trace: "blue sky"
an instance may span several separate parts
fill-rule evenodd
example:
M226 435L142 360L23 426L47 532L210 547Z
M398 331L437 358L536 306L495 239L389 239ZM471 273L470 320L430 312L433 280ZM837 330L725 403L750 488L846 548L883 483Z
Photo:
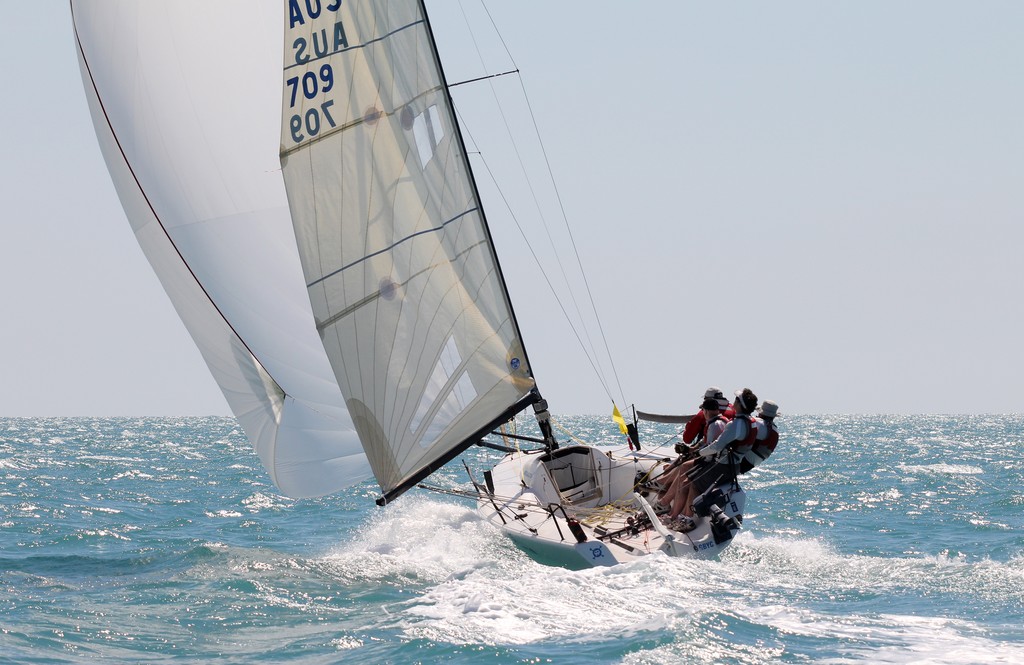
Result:
M520 72L616 364L610 396L650 411L691 411L705 386L750 387L792 413L1019 413L1024 369L1021 242L1024 238L1024 5L1015 2L643 3L531 2L488 4ZM0 161L0 261L4 322L0 329L0 416L228 414L228 408L134 240L100 156L82 91L66 2L3 2L0 41L4 159ZM522 243L478 163L477 169L505 273L538 381L555 413L606 413L611 404ZM486 62L481 65L465 36L458 2L430 3L451 82L511 68L486 28L477 34ZM457 87L456 100L471 136L501 184L514 159L497 144L505 125L483 105L490 86ZM519 79L507 76L494 82L499 94L518 92ZM558 224L558 202L541 194L548 221ZM533 132L527 116L509 105L513 126ZM480 25L479 3L464 3L471 22ZM544 171L543 157L533 152L530 172ZM518 215L525 225L535 222L528 206ZM594 361L611 378L606 360Z

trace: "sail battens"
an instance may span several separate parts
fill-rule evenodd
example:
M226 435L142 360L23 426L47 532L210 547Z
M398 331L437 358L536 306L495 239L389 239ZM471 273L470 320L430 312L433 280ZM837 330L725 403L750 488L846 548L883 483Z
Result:
M399 283L387 282L386 286L321 322L317 321L317 330L321 332L330 327L346 316L382 297L388 297L395 289L405 287L418 278L425 275L435 268L441 267L444 263L437 263L428 266L413 274L406 281ZM487 244L482 240L460 252L454 258L459 259L469 252L483 247Z
M282 172L315 325L377 481L385 493L430 468L529 392L533 383L481 207L422 3L412 0L354 0L324 6L314 17L300 3L291 6L303 16L286 24L285 55L281 83L283 113L280 134ZM337 48L314 62L295 46L340 33L359 48Z
M391 251L403 243L423 235L434 233L442 231L449 225L472 213L477 211L477 207L467 210L435 227L415 232L404 237L381 249L371 253L323 276L316 280L307 284L307 289L312 287L381 254Z
M320 142L331 137L336 134L358 127L366 122L366 118L360 117L333 129L322 133L315 137L307 139L306 143L288 148L282 148L280 153L282 157L286 157L302 149L307 145Z
M521 399L484 426L461 441L448 452L433 463L421 469L417 472L390 489L386 489L383 495L377 499L376 503L382 507L415 486L420 482L452 460L471 446L475 445L497 427L515 416L537 402L540 398L536 392L530 391Z

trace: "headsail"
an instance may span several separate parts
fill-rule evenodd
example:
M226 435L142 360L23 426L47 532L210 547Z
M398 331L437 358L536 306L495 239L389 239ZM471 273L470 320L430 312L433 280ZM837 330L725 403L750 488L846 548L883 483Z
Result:
M315 329L303 281L278 163L282 5L278 0L260 1L91 2L72 0L71 7L84 85L100 146L135 235L234 412L276 485L285 493L297 497L327 494L367 478L371 472ZM159 362L160 350L154 348L154 362Z
M467 445L497 421L527 406L534 385L484 218L422 3L415 0L290 2L286 21L281 160L299 252L316 323L335 377L374 472L386 495L400 492Z

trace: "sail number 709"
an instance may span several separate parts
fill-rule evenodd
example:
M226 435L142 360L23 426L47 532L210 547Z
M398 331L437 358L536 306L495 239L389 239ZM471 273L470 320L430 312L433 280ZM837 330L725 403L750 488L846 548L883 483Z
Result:
M307 138L302 132L303 128L310 137L314 137L320 132L322 125L321 114L331 128L337 127L336 123L328 110L334 103L333 99L321 103L319 109L315 108L310 108L302 115L297 114L292 116L290 120L290 127L293 140L298 143Z
M319 70L318 74L313 72L307 72L300 77L296 76L286 80L286 84L290 90L289 107L294 108L298 99L300 89L304 98L311 101L318 96L329 92L333 89L334 83L333 68L328 64L324 64ZM295 143L299 143L308 136L313 137L319 133L325 120L330 127L337 127L329 109L333 104L334 100L328 100L320 103L319 108L314 107L307 110L303 113L293 115L289 120L291 135Z
M296 76L286 80L286 85L291 88L289 108L295 107L297 96L300 87L305 98L311 100L321 93L328 93L333 88L334 82L333 70L330 64L324 64L319 71L319 76L310 70L300 77Z

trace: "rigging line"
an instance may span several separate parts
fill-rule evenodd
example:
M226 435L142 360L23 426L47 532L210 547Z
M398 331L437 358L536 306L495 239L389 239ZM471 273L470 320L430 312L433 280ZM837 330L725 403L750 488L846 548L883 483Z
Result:
M503 122L510 144L515 152L521 173L530 191L534 206L541 221L551 247L554 248L558 246L553 239L550 225L539 201L536 189L527 169L504 110L493 83L489 83L490 91ZM567 291L570 297L588 346L584 346L584 352L598 358L597 348L591 337L590 328L587 324L576 296L576 290L572 287L560 254L555 250L554 255ZM472 41L482 68L487 71L488 67L484 59L472 26L466 14L463 3L460 1L459 5L470 37ZM488 13L492 28L505 49L506 55L513 65L515 73L519 71L496 25ZM598 375L603 384L608 383L600 364L597 368ZM611 397L610 391L606 389L606 393ZM549 178L554 182L549 170ZM581 272L585 282L586 277Z
M605 348L619 391L621 400L626 403L614 359L611 353L601 319L597 309L589 282L586 275L564 206L560 192L555 181L550 162L540 134L539 126L520 76L520 83L529 112L552 184L571 243L587 292L594 315L598 325Z
M481 5L488 17L494 30L494 31L502 45L509 59L517 69L518 72L518 66L515 62L515 60L511 53L511 52L503 38L501 33L498 29L494 20L486 6L485 2L481 0Z
M552 248L559 247L552 235L551 228L541 206L535 189L518 147L512 135L511 129L503 110L492 87L492 92L498 105L499 111L508 134L522 172L529 188L534 205L540 219L549 243ZM576 289L572 288L565 266L559 253L555 250L555 260L581 327L590 353L596 358L598 355L596 346L591 338L590 331L576 295ZM602 371L598 370L602 377L602 382L607 383ZM584 283L587 279L583 274Z
M572 440L582 445L587 445L587 443L578 437L571 431L565 427L559 422L552 418L551 421L554 426L560 430L565 434Z
M615 363L608 344L606 335L592 293L565 210L563 202L554 177L550 163L530 101L520 75L519 80L535 131L561 212L586 288L590 301L605 347L605 351L610 361L622 401L626 403ZM518 71L518 67L513 57L485 3L481 0L481 4L490 21L510 60Z
M479 157L506 207L508 212L520 233L549 289L575 336L580 346L592 367L607 396L611 399L611 394L604 376L597 367L595 359L588 350L581 337L551 281L525 231L514 212L504 192L501 188L482 153L476 152ZM472 141L472 135L466 127L466 131Z
M497 183L489 166L481 154L479 156L487 172L498 191L517 228L522 236L539 270L578 341L606 393L610 398L610 391L603 376L596 366L595 359L587 352L579 333L568 314L562 301L555 290L549 276L543 267L526 233L512 209L504 192Z
M681 436L683 432L681 430L675 434L662 442L662 443L654 445L652 449L648 444L646 444L650 450L655 450L659 449L668 445L668 443Z
M503 107L492 82L490 86L491 93L502 120L511 145L516 155L521 171L530 191L534 206L540 218L549 242L552 247L557 247L551 233L551 229L539 201L533 182L525 165L517 143L515 139ZM589 328L586 324L586 320L582 313L580 306L570 282L560 255L556 250L555 255L556 261L578 317L589 347L584 347L585 353L592 354L595 359L598 355L596 347L590 335ZM486 72L487 67L474 32L466 14L463 5L460 1L460 9L481 65ZM505 49L509 59L515 67L514 61L493 20L488 12L488 16L494 30ZM554 182L554 178L549 163L548 168L548 175L553 187L556 196L559 200L557 187ZM577 263L585 284L587 280L577 253ZM600 320L596 315L596 308L594 308L593 298L591 295L591 305L600 328ZM602 383L606 384L607 380L601 371L597 370ZM540 144L540 135L536 128L536 122L534 118L535 135ZM562 214L564 223L568 231L568 225L563 207ZM520 83L524 98L526 99L525 91L520 77ZM610 354L607 350L607 342L605 342L606 353L610 359ZM482 77L481 80L486 79L494 77ZM620 384L619 391L621 396L622 392ZM465 118L462 125L466 126ZM606 390L611 399L610 391ZM543 146L541 142L541 148L543 153ZM513 71L518 72L518 67ZM527 105L530 105L527 98ZM612 362L613 371L615 369ZM572 240L571 230L570 239ZM589 294L589 285L587 287Z

